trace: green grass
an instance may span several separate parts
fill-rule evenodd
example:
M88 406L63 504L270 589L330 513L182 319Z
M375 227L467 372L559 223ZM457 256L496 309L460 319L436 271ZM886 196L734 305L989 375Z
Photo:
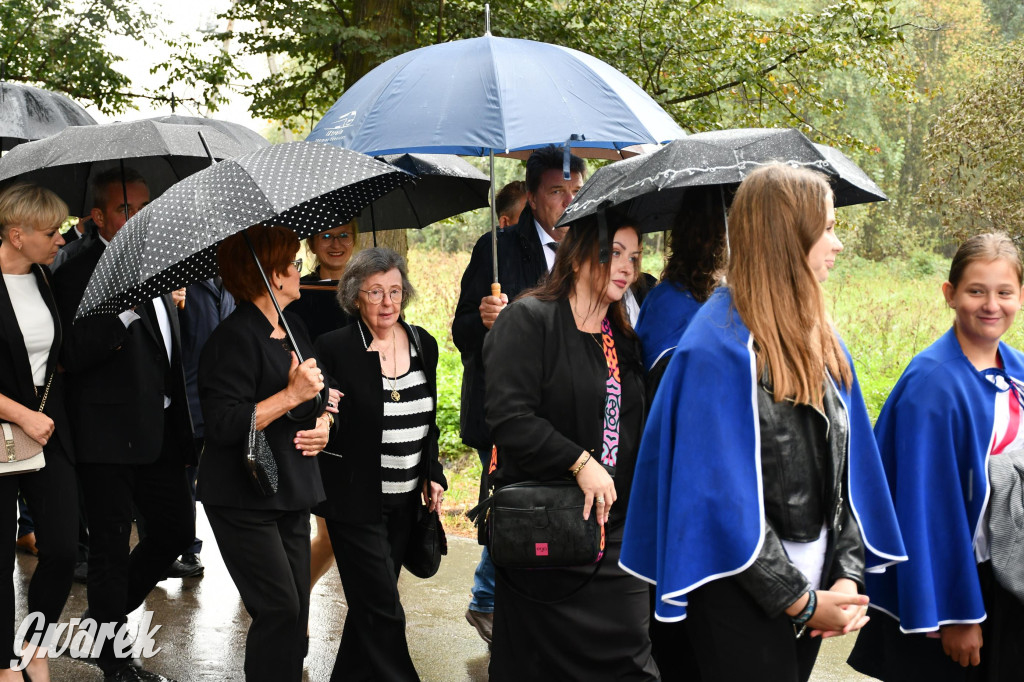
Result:
M941 287L949 267L949 260L919 252L906 260L877 263L843 253L824 288L834 324L850 349L872 421L876 418L888 394L913 356L928 346L952 325L953 314L942 298ZM459 290L461 276L470 255L410 250L410 277L420 296L407 312L409 321L424 327L438 340L441 352L438 371L438 422L441 429L441 452L450 486L446 499L446 528L457 534L473 534L473 529L462 513L476 504L480 465L476 452L463 446L459 435L459 412L462 369L460 356L452 343L450 329ZM1024 333L1018 323L1003 338L1012 345L1024 348ZM643 269L653 272L660 271L660 264L651 256Z

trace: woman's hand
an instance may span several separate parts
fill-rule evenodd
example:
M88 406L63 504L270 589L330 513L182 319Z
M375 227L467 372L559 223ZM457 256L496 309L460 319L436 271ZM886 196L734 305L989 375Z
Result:
M296 406L310 400L322 390L324 386L323 374L317 367L315 358L308 358L300 365L293 350L289 372L288 385L286 390Z
M846 626L839 630L825 630L813 629L810 634L824 638L844 635L861 629L870 619L867 615L867 603L863 604L848 604L840 607L841 610L851 615L850 619ZM847 578L841 578L834 583L829 592L850 595L858 595L857 583ZM823 593L819 592L819 596Z
M617 498L613 479L607 472L602 465L585 451L577 463L585 456L589 457L582 469L576 475L576 483L585 494L585 501L583 511L584 520L589 519L590 512L593 504L599 525L604 525L608 520L611 507Z
M422 493L424 504L427 504L428 512L439 511L444 495L444 488L437 482L426 480L424 483Z
M297 450L300 450L304 456L314 456L324 449L329 439L329 419L325 413L317 419L315 428L310 430L298 431L294 440Z
M40 412L26 409L24 415L17 423L25 432L29 436L41 445L45 446L52 435L54 431L54 422L50 417Z
M817 632L843 632L856 619L860 619L860 609L868 604L869 599L866 595L852 594L841 592L818 590L816 594L818 599L815 611L807 624L812 633Z
M337 389L331 388L329 391L329 397L326 406L326 411L335 414L339 414L339 407L340 399L344 394Z
M943 649L946 654L963 667L980 665L980 649L983 645L982 631L980 624L955 624L942 626L940 630Z

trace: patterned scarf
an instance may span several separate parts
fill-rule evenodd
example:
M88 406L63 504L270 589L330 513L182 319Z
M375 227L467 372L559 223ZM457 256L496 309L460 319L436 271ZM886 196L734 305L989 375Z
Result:
M604 412L603 445L601 461L604 465L616 466L619 443L619 426L621 411L621 399L622 389L620 380L618 359L611 327L607 316L602 322L602 346L608 370L608 375L606 381L606 396Z

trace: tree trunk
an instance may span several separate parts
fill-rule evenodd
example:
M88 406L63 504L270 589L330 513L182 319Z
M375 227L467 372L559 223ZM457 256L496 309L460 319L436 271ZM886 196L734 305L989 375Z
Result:
M355 0L352 4L352 26L363 28L380 36L380 47L387 48L408 44L416 29L413 0ZM379 65L375 52L367 51L355 51L344 58L345 86L346 90L372 69ZM377 245L391 248L403 255L407 256L408 244L406 231L402 229L392 229L377 232ZM368 230L359 234L359 248L373 247L373 234Z

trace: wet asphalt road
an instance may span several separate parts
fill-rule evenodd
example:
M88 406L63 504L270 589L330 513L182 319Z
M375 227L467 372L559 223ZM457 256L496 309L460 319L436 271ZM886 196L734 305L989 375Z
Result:
M227 573L200 505L198 528L204 544L201 558L207 569L203 578L171 579L161 582L148 598L144 608L154 611L153 624L162 626L154 638L161 651L145 663L145 668L183 682L244 680L242 669L246 631L250 620ZM408 624L408 638L412 657L423 680L442 682L487 681L488 649L464 618L473 573L480 551L473 540L449 537L449 555L443 561L437 577L424 581L402 574L401 587ZM336 569L331 569L315 588L311 602L310 626L311 638L304 679L313 682L327 682L333 665L346 612L345 600ZM853 638L840 638L824 642L812 682L858 682L872 679L853 672L844 662ZM65 656L50 662L54 681L103 682L98 668ZM36 560L19 552L15 577L20 617L25 613L27 584ZM79 616L86 607L85 587L76 583L63 614L63 621ZM137 625L144 609L138 610L129 621Z

